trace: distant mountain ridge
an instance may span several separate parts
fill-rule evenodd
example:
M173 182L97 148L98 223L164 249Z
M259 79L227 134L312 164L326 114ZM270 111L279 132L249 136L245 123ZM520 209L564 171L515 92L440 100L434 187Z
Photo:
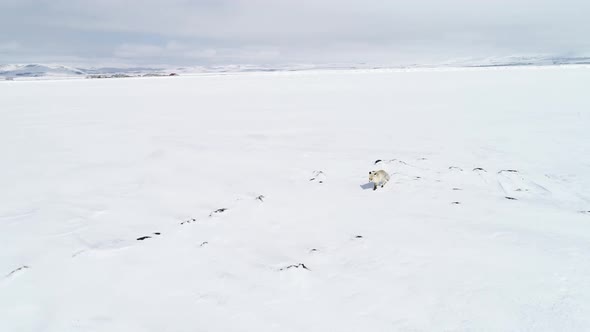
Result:
M61 65L28 64L12 64L8 65L0 65L0 76L9 77L34 77L57 76L77 76L86 75L85 71L80 69Z
M139 67L133 68L118 68L114 67L108 68L79 68L61 65L39 64L8 64L6 65L0 65L0 77L13 78L20 78L18 77L29 78L56 77L85 77L90 75L107 74L120 74L124 73L133 74L143 74L153 72L159 72L164 69L157 68Z
M590 64L590 57L566 57L544 56L511 56L509 57L501 57L479 58L464 60L459 60L447 62L444 66L473 67L497 67L520 66L539 66L562 65L583 65Z
M227 65L205 66L171 67L141 67L121 68L113 67L91 68L80 68L61 65L39 64L0 64L0 78L12 79L17 78L72 78L77 77L82 78L100 75L145 76L167 74L172 72L185 74L198 73L260 72L279 71L298 71L320 69L366 69L389 68L447 68L457 67L461 68L486 67L533 66L568 65L590 65L590 57L553 57L512 56L508 57L474 58L453 60L437 64L419 64L392 66L377 66L366 64L353 64L345 65L339 64L311 65L307 64L289 65Z

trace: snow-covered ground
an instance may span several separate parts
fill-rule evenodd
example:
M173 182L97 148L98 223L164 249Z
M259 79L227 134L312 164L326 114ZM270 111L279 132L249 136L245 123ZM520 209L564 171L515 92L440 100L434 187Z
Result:
M0 82L0 331L294 331L589 331L590 323L590 67L547 67L456 70L378 70L251 73L163 78ZM368 171L383 168L393 177L386 187L373 191L367 180Z

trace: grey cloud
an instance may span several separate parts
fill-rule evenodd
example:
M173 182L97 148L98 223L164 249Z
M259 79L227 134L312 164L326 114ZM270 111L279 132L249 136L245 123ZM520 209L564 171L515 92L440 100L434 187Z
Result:
M55 36L56 47L64 44L79 43L103 57L136 62L148 57L154 61L189 62L194 61L270 61L275 62L306 61L310 62L351 61L408 61L403 59L426 61L461 56L505 55L523 53L589 53L590 42L586 36L590 28L590 22L584 15L590 11L590 2L582 0L512 0L479 1L463 0L417 0L413 1L341 0L209 0L205 1L173 0L129 0L125 1L105 0L1 0L0 5L0 29L14 31L10 37L38 55L57 51L35 39L37 32L49 29L63 32ZM85 56L80 50L66 50L73 56ZM87 38L101 40L95 44L88 42Z
M8 42L0 42L0 52L13 52L18 51L21 47L19 43L17 42L12 41Z

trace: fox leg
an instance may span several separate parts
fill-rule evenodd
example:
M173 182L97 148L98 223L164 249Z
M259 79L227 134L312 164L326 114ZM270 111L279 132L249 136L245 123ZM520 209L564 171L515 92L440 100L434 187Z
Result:
M377 185L378 184L374 183L374 187L373 190L375 191L377 189Z

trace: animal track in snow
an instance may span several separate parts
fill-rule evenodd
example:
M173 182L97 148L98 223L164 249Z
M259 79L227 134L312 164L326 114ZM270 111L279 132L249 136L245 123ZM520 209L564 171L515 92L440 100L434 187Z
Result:
M402 160L393 158L395 159L385 160L383 160L379 159L373 163L376 165L378 163L384 163L388 164L392 163L396 163L416 169L425 170L424 168L413 165L406 162Z
M500 189L507 198L508 199L517 199L525 195L532 196L543 196L551 193L549 190L535 182L526 178L518 170L509 169L497 172L497 182Z

